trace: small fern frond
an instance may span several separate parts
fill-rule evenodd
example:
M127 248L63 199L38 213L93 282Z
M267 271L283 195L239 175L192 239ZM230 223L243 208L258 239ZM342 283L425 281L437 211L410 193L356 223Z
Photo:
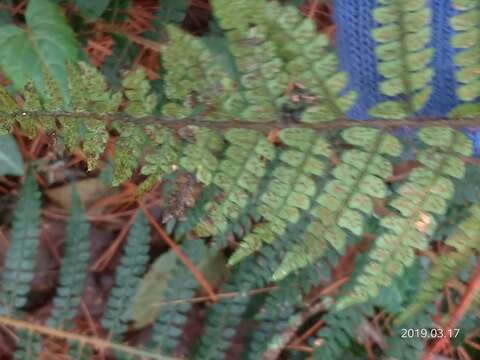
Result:
M16 346L16 350L14 354L14 360L37 360L39 354L41 350L41 337L36 333L32 331L28 330L17 330L18 340Z
M15 101L12 97L8 92L4 86L0 86L0 135L6 135L12 131L12 127L15 122L15 118L9 114L19 111L19 108Z
M305 240L293 246L283 260L280 266L275 273L273 279L278 280L284 277L293 271L313 263L324 255L327 248L333 249L338 253L343 254L349 236L357 238L363 234L366 221L374 216L374 199L383 199L390 195L385 181L393 174L393 166L386 156L397 157L401 155L403 147L401 143L393 136L376 129L354 127L343 131L341 135L345 143L356 148L344 151L341 156L341 162L331 172L332 179L327 182L323 190L315 200L315 206L310 211L313 220L306 229Z
M379 27L373 30L373 38L377 41L376 54L379 62L378 71L385 78L380 87L381 93L392 98L373 107L369 111L372 116L395 119L403 118L416 113L421 110L428 100L432 91L430 84L433 76L433 70L429 66L435 51L428 45L431 38L431 10L426 0L380 0L379 4L373 13L375 20L380 23Z
M446 240L445 244L453 248L455 250L440 256L430 270L427 278L422 285L413 302L397 317L396 322L400 324L414 316L424 308L427 304L435 299L446 282L450 278L457 275L460 270L464 271L473 266L469 260L474 253L480 251L480 205L473 205L470 210L471 216L459 224L455 233Z
M115 285L111 291L101 323L104 328L108 329L112 338L119 338L127 329L127 323L130 319L130 314L133 296L136 292L142 276L144 274L149 257L148 256L150 237L150 227L142 211L138 211L135 221L130 230L122 257L119 265L116 270Z
M154 323L152 334L152 339L149 347L166 354L171 353L176 347L181 339L182 329L187 320L187 314L190 310L192 306L192 302L185 302L162 305ZM167 283L162 298L162 302L174 301L180 299L191 299L194 295L199 285L190 272L175 254L176 259L172 269L169 271ZM197 267L206 262L210 257L207 249L203 242L198 240L190 240L182 245L182 249L188 257Z
M222 65L222 61L208 46L206 42L174 26L167 26L170 40L162 54L162 64L167 71L165 77L165 91L168 101L162 108L162 113L169 117L177 119L194 116L201 113L208 119L217 119L221 114L223 118L232 116L222 109L228 95L233 89L233 82L226 70Z
M275 240L276 236L285 233L288 223L295 223L299 221L302 215L302 211L308 210L317 191L314 177L322 177L327 166L325 159L329 157L331 152L329 144L324 137L318 137L312 130L306 129L293 128L281 130L279 137L288 148L279 154L280 163L274 168L271 175L272 179L267 185L261 196L256 211L266 220L261 224L255 227L252 232L245 237L239 247L229 260L231 266L250 254L259 250L264 243L269 243Z
M234 59L235 66L240 80L238 86L240 91L230 96L227 100L225 107L228 112L234 114L246 121L270 121L281 116L281 110L286 101L285 91L288 87L288 78L283 70L285 65L284 60L279 56L276 44L269 39L266 26L258 20L258 15L264 11L264 2L248 0L243 2L238 2L226 0L213 0L212 5L214 6L216 19L224 30L228 43L228 47Z
M213 130L195 126L188 126L181 130L181 136L187 139L187 144L184 148L180 161L180 165L186 170L196 175L196 178L202 183L209 186L212 183L214 171L217 170L220 154L224 149L224 143L221 135Z
M142 128L130 123L118 123L113 125L120 134L116 144L115 158L113 164L113 171L114 171L112 183L113 186L117 186L131 178L135 169L137 168L140 158L144 152L149 140L145 132Z
M229 144L214 176L212 182L222 190L222 199L215 202L211 201L205 206L204 210L207 216L195 229L196 234L201 237L218 235L223 233L227 230L229 221L237 219L243 210L250 204L252 196L257 193L262 178L265 174L268 161L273 159L275 152L274 146L260 133L253 130L243 129L230 129L224 135Z
M140 194L141 193L150 188L157 182L162 180L164 176L175 171L178 168L181 152L182 143L180 138L169 129L158 126L150 125L144 130L150 137L150 145L153 146L153 150L146 155L144 160L144 164L141 169L141 173L147 176L147 178L142 184L139 189ZM145 151L139 146L134 149L138 150L140 154ZM142 135L139 131L138 135L141 140ZM137 142L136 145L140 145L142 142Z
M108 92L108 86L106 81L102 74L95 69L81 62L77 67L69 65L70 83L70 91L72 95L72 108L78 112L95 112L101 114L106 114L116 112L121 102L121 94ZM63 118L60 122L64 128L63 133L68 133L71 140L66 137L66 143L70 150L77 148L80 144L87 158L87 162L88 170L93 170L100 156L104 152L109 135L106 122L96 119L83 119L83 124L77 120Z
M249 290L256 289L263 287L270 281L273 273L278 266L279 261L285 254L288 244L284 242L278 241L271 244L265 245L255 257L249 256L237 265L233 267L232 271L227 281L220 291L225 292L237 292L236 296L225 301L221 301L214 305L208 313L206 328L193 359L204 360L221 360L225 358L225 353L228 349L239 325L243 320L244 315L250 303Z
M362 302L376 296L381 286L388 286L394 278L402 274L404 268L412 264L415 258L414 249L423 250L428 246L428 242L437 227L435 216L443 216L447 210L447 203L453 198L455 187L452 179L462 179L465 174L465 164L461 156L471 156L473 151L471 142L466 135L447 127L436 126L423 128L417 133L425 148L417 152L417 159L420 165L411 172L407 182L396 190L397 194L389 204L394 209L393 213L381 219L380 224L384 230L369 252L370 261L365 267L363 272L356 281L356 285L351 293L342 298L337 305L339 309L355 303Z
M346 73L338 70L338 57L329 44L329 40L325 34L317 32L315 23L309 18L304 18L295 6L283 6L275 2L267 2L263 7L262 13L269 28L268 36L278 45L279 51L286 63L285 68L290 83L301 87L306 98L310 97L301 116L301 121L311 123L329 121L342 117L354 105L358 95L353 91L344 92L349 78Z
M12 229L11 230L11 239L6 256L4 267L2 273L2 279L0 297L0 312L3 314L11 314L16 310L21 308L27 303L27 295L30 289L30 284L34 276L34 271L39 239L40 207L40 194L33 170L30 166L25 181L19 196L19 200L15 209Z
M423 311L413 318L399 326L394 326L392 329L392 333L387 342L388 346L384 354L390 359L418 359L424 351L427 339L420 337L402 337L402 329L426 329L435 328L432 319L433 313L433 309L429 308Z
M137 168L141 158L150 142L143 127L132 124L119 121L113 123L113 128L118 131L120 135L117 141L115 149L113 185L116 186L131 178L135 168ZM151 114L157 103L157 99L155 95L151 93L151 86L146 77L145 73L141 68L127 74L122 82L124 89L125 95L129 101L125 111L128 115L143 116Z
M452 6L459 12L450 21L452 28L456 31L451 40L453 47L460 50L455 56L455 63L459 69L455 73L458 84L457 91L458 98L466 103L460 105L450 113L451 116L480 116L480 105L478 102L480 91L480 30L478 25L480 22L480 3L475 0L452 0Z
M76 342L72 342L69 346L69 355L72 359L79 360L91 360L93 356L93 352L92 348L87 345L80 342L74 343Z
M198 348L195 352L194 359L203 360L220 360L225 358L225 354L235 333L237 328L241 321L249 303L249 298L246 293L240 292L238 295L226 301L222 301L214 305L207 315L206 329L201 339ZM251 272L254 265L254 260L250 258L242 262L232 272L227 283L223 286L222 291L227 292L243 290L245 291L256 286L251 283L257 283L260 281Z
M47 325L57 329L61 329L71 327L71 320L76 316L80 303L84 282L88 272L88 265L90 254L90 244L88 236L90 227L88 222L78 194L74 188L72 188L72 198L69 218L67 224L66 237L64 249L64 254L60 271L59 286L57 289L57 294L53 300L53 308L50 316L47 321ZM15 358L20 360L31 359L37 359L41 348L41 338L38 334L22 331L18 335L19 339L16 344L17 348ZM78 344L73 344L73 349L77 349ZM74 359L81 359L76 353Z
M316 335L316 339L312 341L312 345L321 342L320 346L316 348L313 354L313 359L332 360L341 359L344 352L351 348L351 344L356 342L356 333L366 316L373 316L373 306L365 304L340 311L330 311L324 318L326 324Z
M122 88L128 101L127 107L124 110L127 114L135 116L146 116L152 114L157 104L158 98L152 91L151 85L146 76L145 72L142 68L138 68L135 70L127 73L122 80Z
M64 246L64 253L60 271L59 284L56 295L53 301L53 309L47 324L52 327L59 328L69 327L72 319L76 316L80 303L84 282L88 272L88 265L90 257L90 251L89 232L90 226L88 222L78 194L76 190L72 187L72 199L69 218L67 223L66 238Z
M270 348L274 348L276 344L274 343L275 336L281 334L288 326L292 319L297 313L296 307L301 304L302 297L299 278L292 276L279 284L277 289L267 296L263 305L255 316L255 320L258 321L258 326L249 336L247 347L245 351L246 355L244 358L254 360L261 358Z

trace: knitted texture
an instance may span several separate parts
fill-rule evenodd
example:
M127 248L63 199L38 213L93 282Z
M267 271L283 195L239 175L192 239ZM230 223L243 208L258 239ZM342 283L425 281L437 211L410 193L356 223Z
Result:
M376 0L334 0L334 15L337 26L337 45L341 68L350 74L350 81L347 90L355 90L359 94L358 101L348 114L353 119L364 120L368 118L368 108L388 98L380 93L379 87L382 77L377 70L377 59L375 55L375 42L371 35L371 31L378 26L372 15L372 10L378 5ZM448 112L460 103L456 93L457 82L454 75L456 68L453 59L456 51L451 45L451 37L454 33L449 23L452 16L456 14L450 0L429 0L432 11L432 39L430 44L435 50L434 58L430 66L434 69L434 76L432 82L433 91L430 99L418 115L425 117L437 117L446 116ZM468 135L475 141L476 155L480 155L480 131L475 132L469 131Z

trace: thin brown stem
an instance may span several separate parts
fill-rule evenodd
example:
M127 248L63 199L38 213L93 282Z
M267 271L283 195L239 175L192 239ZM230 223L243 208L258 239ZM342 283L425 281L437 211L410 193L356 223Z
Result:
M50 112L46 111L24 112L14 113L4 113L0 112L0 116L19 117L23 116L40 117L46 116L60 118L86 119L84 118L96 119L107 123L116 122L124 122L137 124L142 126L149 125L159 125L178 130L186 126L195 125L220 130L224 130L232 128L243 128L252 129L269 134L272 130L292 127L307 128L319 131L325 131L338 130L358 126L372 127L386 129L396 129L404 127L410 127L415 128L436 125L448 126L454 128L480 128L480 118L458 118L454 119L438 118L421 118L397 120L379 120L359 121L348 119L339 119L329 122L307 123L303 123L283 121L272 119L272 121L240 121L236 120L214 121L205 120L201 118L171 119L164 117L153 116L137 117L122 113L103 114L86 112L70 112L60 111Z
M147 359L170 360L178 360L178 358L160 355L128 346L93 337L84 336L66 331L53 328L21 320L14 319L0 315L0 324L7 326L48 336L60 339L71 340L83 344L87 344L95 348L102 350L106 350L108 349L115 350L134 356L142 357Z

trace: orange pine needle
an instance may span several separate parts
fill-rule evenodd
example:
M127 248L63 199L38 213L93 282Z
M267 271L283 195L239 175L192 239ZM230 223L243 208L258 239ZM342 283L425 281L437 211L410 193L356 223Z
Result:
M177 255L180 259L187 267L198 282L204 289L207 293L211 300L211 301L216 302L218 301L218 297L204 276L192 262L185 254L181 249L170 237L165 231L158 223L141 201L139 201L140 208L142 208L144 212L146 217L157 232L161 237L170 247Z

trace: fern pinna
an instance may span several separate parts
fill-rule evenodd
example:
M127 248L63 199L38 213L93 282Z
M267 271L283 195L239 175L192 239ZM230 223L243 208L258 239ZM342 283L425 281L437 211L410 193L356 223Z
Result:
M479 0L452 0L448 43L456 69L449 85L455 91L455 104L439 115L428 110L437 95L440 72L434 65L444 54L435 45L434 28L438 13L427 0L378 0L369 15L376 26L369 30L375 69L375 93L365 106L361 87L325 35L318 32L314 22L293 5L263 0L213 0L209 31L200 37L182 29L176 16L187 8L186 3L161 2L177 14L161 28L167 39L161 46L162 81L152 84L141 67L125 73L114 91L99 70L77 59L72 33L65 31L61 65L43 61L45 45L38 42L50 25L59 31L69 27L57 6L47 0L30 0L25 25L35 36L28 38L28 49L41 67L34 73L19 74L11 55L0 60L2 71L12 80L14 87L0 87L0 131L33 139L43 132L56 141L57 151L82 152L86 169L95 175L107 158L111 161L111 183L116 186L134 182L140 207L122 246L112 285L96 330L105 340L74 334L90 262L90 229L95 226L73 190L56 292L45 325L30 326L25 321L38 248L41 207L40 194L34 174L43 167L35 161L29 167L14 214L2 274L0 298L0 323L16 327L16 359L35 359L43 352L49 336L64 338L70 356L79 360L105 354L117 358L167 358L178 355L189 359L364 358L375 356L405 359L428 356L435 339L400 339L401 327L438 329L448 325L452 305L465 316L465 323L478 321L478 308L479 216L478 157L480 153ZM0 44L14 52L12 39L25 37L20 26L0 26ZM143 203L160 185L163 196L156 213ZM351 115L363 106L371 119L361 122ZM54 20L41 24L31 15L42 10ZM210 304L193 305L201 297L201 286L209 293ZM155 229L172 250L165 252L149 225ZM169 213L170 201L182 208ZM189 178L185 188L172 185ZM201 328L192 340L191 328ZM461 208L458 218L450 214ZM471 349L471 359L479 354Z

